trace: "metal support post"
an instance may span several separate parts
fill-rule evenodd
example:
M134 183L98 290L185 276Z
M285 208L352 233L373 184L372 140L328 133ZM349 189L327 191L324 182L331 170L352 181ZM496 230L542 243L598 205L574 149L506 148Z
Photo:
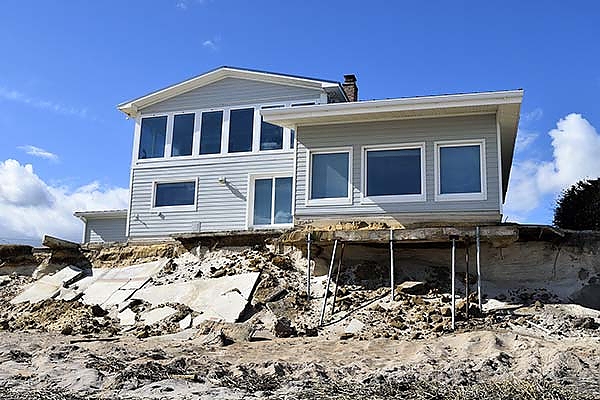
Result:
M306 282L307 300L310 300L311 296L311 242L312 244L311 236L311 232L309 232L307 236L307 263Z
M452 239L451 274L451 306L452 310L451 319L451 326L453 331L455 328L455 316L456 310L455 312L456 307L455 296L455 263L456 243L456 239Z
M480 312L482 312L482 300L481 277L480 254L480 228L476 226L476 254L477 276L477 280L478 302L478 307Z
M339 280L342 263L343 256L344 254L345 244L346 243L342 242L341 247L341 252L338 261L336 276L336 280L335 281L336 285L334 293L332 308L331 313L333 315L335 311L335 306L337 295L339 284Z
M394 278L394 258L393 237L393 231L394 230L390 229L390 237L389 241L390 253L390 277L391 293L391 297L390 301L393 302L394 300L395 283Z
M321 315L320 320L320 324L318 325L322 326L323 324L325 313L326 306L331 278L334 262L337 248L338 240L336 239L334 243L328 275L325 293L324 296Z
M465 275L465 287L466 303L465 316L468 321L469 317L470 296L469 279L469 243L466 244L465 253L466 268Z

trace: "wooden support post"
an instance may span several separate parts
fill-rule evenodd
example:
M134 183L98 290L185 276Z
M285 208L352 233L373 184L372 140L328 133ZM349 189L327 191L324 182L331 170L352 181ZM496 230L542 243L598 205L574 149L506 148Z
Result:
M455 257L456 243L456 239L452 238L451 267L451 306L452 310L451 317L451 326L453 331L455 328L455 308L456 310L455 303Z
M480 254L480 228L476 226L476 254L477 276L477 282L478 300L478 304L479 312L482 312L482 300L481 277Z
M336 275L336 282L335 280L336 285L334 293L332 308L331 314L333 315L335 311L335 306L337 295L339 285L339 281L340 273L345 246L345 242L342 242L341 247L341 251L340 256L338 260L338 263Z
M393 302L394 300L395 283L394 278L394 259L393 238L393 231L391 228L390 231L389 245L390 249L390 279L391 293L391 297L390 301Z
M470 303L469 298L470 294L469 285L469 244L468 242L466 243L465 254L466 267L465 276L465 287L466 303L465 316L468 321L469 318L469 305Z
M318 325L322 326L323 324L325 314L326 306L331 278L334 262L337 248L338 240L336 239L334 243L331 259L328 275L325 293L324 296L321 314L320 320L320 324Z
M307 263L306 284L307 296L307 300L310 300L311 296L311 242L312 244L311 236L311 232L309 232L307 236Z

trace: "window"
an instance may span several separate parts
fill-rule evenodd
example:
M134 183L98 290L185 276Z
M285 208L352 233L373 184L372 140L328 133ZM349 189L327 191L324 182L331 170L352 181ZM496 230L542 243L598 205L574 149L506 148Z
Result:
M273 178L266 178L254 179L252 219L251 225L255 226L278 225L292 224L292 177L275 177Z
M295 130L291 129L290 132L290 149L293 149L295 144Z
M331 151L322 151L310 153L310 185L309 199L313 202L324 202L321 200L332 200L335 202L350 202L351 198L350 181L350 169L351 161L350 150L341 151L337 150Z
M277 150L283 148L283 128L279 126L263 121L261 117L261 127L260 146L260 150Z
M254 119L254 108L248 108L246 109L230 110L229 144L228 149L230 153L237 152L248 152L252 150L253 129Z
M202 113L200 148L200 154L215 154L220 153L221 149L222 124L223 118L223 111L215 111L213 112L206 112Z
M173 135L171 156L188 156L192 154L192 148L194 132L194 124L195 114L182 114L180 115L175 115L173 125Z
M365 193L367 197L389 196L388 200L399 201L415 201L424 200L424 169L423 156L424 144L406 146L381 148L364 148L364 161Z
M188 182L158 183L155 186L155 190L154 207L181 206L191 206L195 205L196 195L196 181L190 181Z
M438 200L482 200L486 198L485 187L484 150L484 141L473 142L436 143L436 159L437 163L436 174L437 182L436 194Z
M141 159L165 157L164 156L167 122L167 116L142 118L140 140L138 158Z

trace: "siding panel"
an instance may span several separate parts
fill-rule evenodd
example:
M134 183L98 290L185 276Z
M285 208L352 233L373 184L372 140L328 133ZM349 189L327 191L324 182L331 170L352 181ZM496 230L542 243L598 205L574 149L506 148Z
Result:
M98 219L90 218L88 219L85 227L86 231L86 242L91 243L125 242L127 240L126 235L126 217L121 218L104 218Z
M144 108L140 111L145 114L187 110L211 108L218 108L233 105L242 105L312 99L318 100L321 94L321 90L303 88L236 78L226 78L200 88L195 89L159 103Z
M208 162L201 160L189 165L134 169L132 193L130 228L130 239L156 238L167 237L172 233L198 232L197 225L200 224L200 231L237 230L246 229L248 182L250 174L270 174L287 172L293 176L293 152L283 153L255 154L226 157ZM161 211L162 215L158 215L158 210L151 210L153 185L155 181L183 180L182 179L198 180L197 207L196 211ZM227 183L221 185L218 181L219 177L225 177Z
M299 128L297 153L296 216L307 219L326 216L344 217L389 214L466 211L487 213L499 211L498 155L495 116L491 115L389 121L304 127ZM426 180L426 202L380 203L361 203L361 172L362 166L361 147L370 145L414 143L425 142ZM434 175L434 145L435 141L475 139L485 139L486 156L487 200L481 201L434 201L435 186ZM353 162L352 171L353 201L351 205L320 206L306 206L307 148L314 149L329 147L340 147L353 145Z

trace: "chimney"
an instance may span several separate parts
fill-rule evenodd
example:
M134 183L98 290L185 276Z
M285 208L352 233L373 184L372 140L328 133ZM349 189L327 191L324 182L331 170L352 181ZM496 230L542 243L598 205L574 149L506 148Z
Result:
M344 82L342 86L345 93L348 98L350 102L358 101L358 88L356 82L357 80L355 74L344 75Z

